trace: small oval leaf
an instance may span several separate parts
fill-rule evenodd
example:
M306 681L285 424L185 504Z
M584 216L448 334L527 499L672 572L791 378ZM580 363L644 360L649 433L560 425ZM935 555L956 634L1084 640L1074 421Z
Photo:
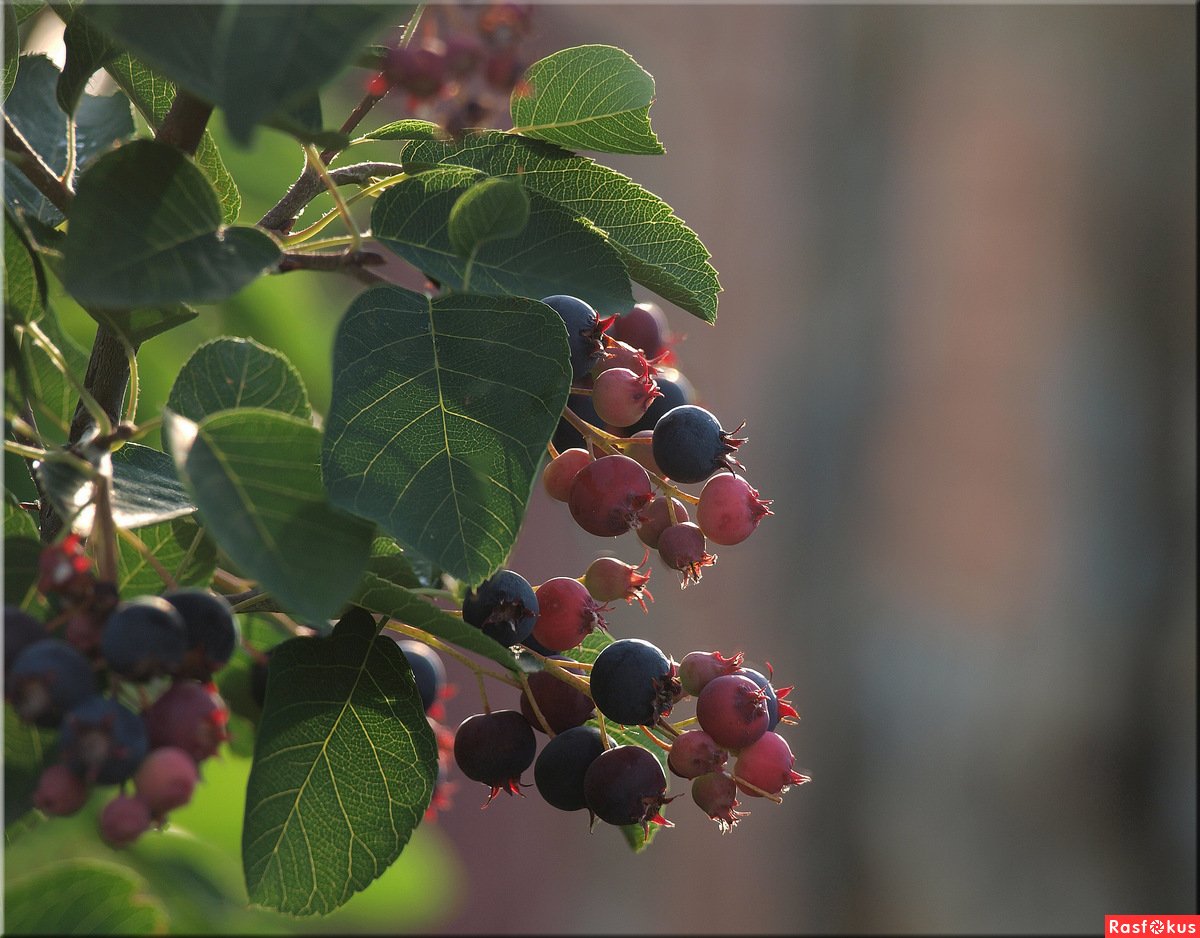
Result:
M167 405L174 412L195 421L222 410L244 407L254 407L282 412L306 419L311 416L311 407L300 375L283 354L246 338L220 337L199 346L184 365L171 388Z

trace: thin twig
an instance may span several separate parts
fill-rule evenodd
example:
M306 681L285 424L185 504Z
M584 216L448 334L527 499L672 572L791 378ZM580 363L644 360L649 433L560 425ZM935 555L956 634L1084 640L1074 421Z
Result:
M4 144L8 158L37 189L57 208L66 215L69 211L74 195L57 175L49 168L7 116L4 115Z

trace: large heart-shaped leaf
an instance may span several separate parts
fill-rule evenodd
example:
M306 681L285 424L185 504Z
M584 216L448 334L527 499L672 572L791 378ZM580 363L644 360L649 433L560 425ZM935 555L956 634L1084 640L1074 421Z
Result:
M370 615L348 615L327 638L293 639L275 647L271 658L264 711L256 739L254 761L248 784L242 850L247 891L252 902L293 915L327 914L371 883L399 856L430 801L437 776L437 747L406 659L395 642L378 634Z
M487 177L471 169L449 166L424 172L384 192L372 209L372 233L380 242L442 284L475 293L539 297L565 293L583 298L604 315L628 310L633 304L628 275L619 255L603 234L536 192L531 192L528 220L518 235L488 240L464 257L451 241L449 218L459 199L468 196L475 184Z
M224 110L230 133L239 143L249 143L254 127L279 112L308 99L357 56L360 47L387 27L405 22L411 16L412 6L357 4L104 4L89 5L88 15L92 22L164 76Z
M57 104L56 87L60 72L44 55L21 56L15 84L5 103L5 114L51 170L61 175L67 167L67 118ZM76 114L75 156L77 173L85 169L93 157L133 134L134 128L129 102L121 93L106 97L84 95ZM63 219L63 214L20 173L5 169L4 197L6 205L17 206L49 225L58 225Z
M197 423L164 410L164 428L179 472L195 502L206 530L242 571L259 582L287 608L312 621L321 622L337 613L358 583L363 572L374 533L371 524L337 510L328 501L319 476L321 433L306 420L267 410L246 408L219 412Z
M549 143L497 131L485 131L468 135L460 141L416 140L404 145L403 162L418 165L446 163L473 167L495 177L517 176L525 186L555 201L603 230L624 261L630 277L679 307L710 323L715 322L720 286L708 252L695 233L676 216L669 205L622 174Z
M510 106L514 133L546 140L569 148L615 153L658 154L665 151L651 128L648 112L655 93L654 79L625 51L609 45L586 45L559 51L533 64L512 92Z
M64 248L64 283L79 303L112 309L182 302L207 303L226 299L278 262L281 251L271 236L262 230L246 227L221 228L221 209L215 193L203 174L177 148L142 139L100 158L81 179Z
M515 541L543 453L566 400L571 377L565 327L558 315L542 303L524 298L454 294L435 300L397 287L380 286L358 295L344 316L335 339L332 396L322 456L324 482L335 505L378 522L385 531L444 570L471 584L479 583L500 566Z
M12 934L71 935L78 934L119 935L161 934L167 930L167 917L161 903L155 898L146 894L146 882L128 867L91 858L76 858L63 860L12 882L5 890L5 930Z
M254 407L278 411L302 418L311 417L311 407L300 375L283 355L250 339L227 337L219 337L198 347L184 365L171 388L167 405L174 412L196 422L217 411L242 407Z

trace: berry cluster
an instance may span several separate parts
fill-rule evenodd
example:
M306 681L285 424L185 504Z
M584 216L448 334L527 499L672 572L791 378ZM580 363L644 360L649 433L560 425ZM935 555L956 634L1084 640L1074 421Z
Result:
M421 21L421 35L418 41L388 49L383 55L379 73L368 82L368 93L380 97L393 88L406 92L408 112L440 124L455 137L470 127L484 126L493 115L506 113L509 95L517 88L528 63L521 50L521 42L530 32L532 5L495 2L479 8L476 16L457 6L430 7Z
M100 836L113 847L126 847L152 826L162 826L170 811L189 803L199 778L199 767L227 738L228 711L213 682L213 675L230 660L238 640L237 621L223 597L206 590L183 589L120 601L114 584L96 579L78 537L72 534L41 554L38 587L52 610L44 623L15 607L5 606L5 695L22 721L59 731L54 761L43 771L34 794L34 805L49 816L73 815L85 804L94 786L120 786L100 812Z
M545 802L562 811L588 810L593 823L641 826L647 837L650 823L672 826L660 813L663 806L678 796L667 796L667 775L650 746L666 750L669 773L691 781L692 800L726 832L749 812L739 811L738 794L779 800L784 790L810 780L794 770L794 758L786 741L775 731L781 722L794 722L799 714L785 699L792 688L775 689L768 677L744 666L741 652L728 658L716 652L691 652L678 665L654 645L641 639L621 639L606 645L589 665L561 655L539 656L543 668L526 676L518 709L487 710L464 719L454 735L453 754L462 774L489 787L485 808L500 791L520 794L522 774L533 766L534 784ZM611 740L614 725L640 727L647 745ZM695 697L695 716L674 724L666 720L678 703L686 697ZM537 731L550 737L538 754Z
M738 470L745 470L734 454L746 440L726 430L712 413L694 403L690 382L666 363L676 361L663 312L653 303L639 303L622 316L603 319L582 299L553 295L542 300L560 314L568 330L574 383L566 412L553 441L553 457L543 470L542 483L550 497L568 504L572 518L585 530L598 537L616 537L630 530L669 567L680 573L683 587L702 578L702 569L715 561L707 543L732 546L748 538L770 511L771 500L763 499ZM705 483L698 495L681 490L680 486ZM691 520L687 504L694 506L696 521Z

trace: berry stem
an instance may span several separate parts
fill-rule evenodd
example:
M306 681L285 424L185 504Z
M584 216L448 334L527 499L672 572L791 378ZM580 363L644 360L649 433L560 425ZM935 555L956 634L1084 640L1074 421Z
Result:
M672 745L661 740L645 725L639 725L639 727L649 738L655 745L664 750L670 752Z
M736 775L731 775L736 783L778 804L783 804L783 798L779 795L771 793L754 785L742 778Z
M470 670L481 680L485 675L519 690L522 686L520 681L503 674L482 667L450 645L442 641L429 632L394 620L390 620L385 627L387 630L399 632L411 638L421 641L454 658Z
M112 431L112 425L108 415L100 404L68 366L62 353L36 323L31 321L23 324L18 328L28 333L47 355L56 368L64 377L80 397L80 401L98 428L101 435L106 435Z
M315 170L321 179L334 201L336 210L350 234L352 240L346 252L352 254L357 253L361 247L362 237L359 232L345 200L342 196L337 185L330 176L321 155L313 144L305 144L304 148L308 162Z
M520 672L519 678L526 698L529 702L532 709L542 729L552 738L556 735L550 726L548 721L541 710L533 693L529 685L528 677L524 672Z

